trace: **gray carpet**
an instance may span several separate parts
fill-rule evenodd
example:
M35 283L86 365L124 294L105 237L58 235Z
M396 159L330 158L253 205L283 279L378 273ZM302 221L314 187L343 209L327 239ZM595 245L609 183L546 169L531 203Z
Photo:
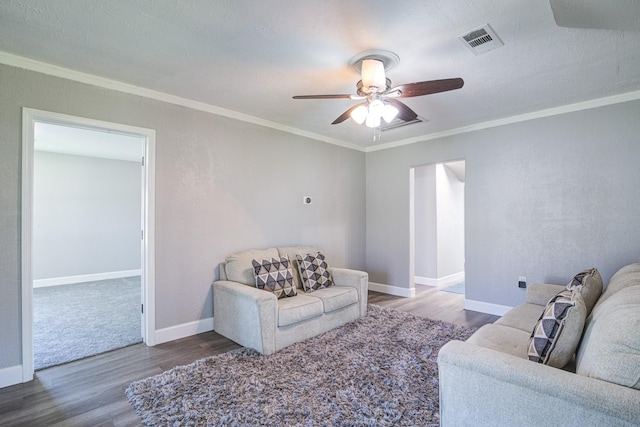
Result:
M458 283L441 288L440 290L443 291L462 294L465 294L465 281L463 281Z
M141 329L140 300L141 291L140 276L66 285L34 288L33 302L34 306L34 366L35 370L65 363L141 342Z
M369 304L368 315L354 322L301 343L294 344L270 356L263 356L251 349L242 349L204 359L131 384L126 391L127 397L146 425L238 426L257 425L283 426L434 426L439 424L438 379L436 357L441 346L453 339L466 339L473 331L452 324L422 318L398 311Z

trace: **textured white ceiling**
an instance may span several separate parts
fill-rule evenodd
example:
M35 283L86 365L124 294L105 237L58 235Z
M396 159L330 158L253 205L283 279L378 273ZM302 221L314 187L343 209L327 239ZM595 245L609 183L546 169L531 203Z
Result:
M0 50L21 56L198 101L363 148L372 146L372 131L349 120L337 126L329 124L355 102L348 100L292 100L296 94L354 93L358 76L349 66L349 59L367 49L384 49L397 53L401 62L387 74L394 84L462 76L466 85L459 90L404 100L408 105L429 122L383 133L381 143L385 144L564 105L640 90L640 33L627 23L618 30L593 28L611 25L612 16L600 21L591 14L603 13L584 8L572 15L572 0L552 0L564 20L557 26L549 0L444 0L440 1L292 0L257 1L253 0L83 0L5 0L0 3ZM476 57L456 37L489 22L505 46ZM636 1L608 0L607 5L627 17L638 13ZM574 28L585 19L587 28Z

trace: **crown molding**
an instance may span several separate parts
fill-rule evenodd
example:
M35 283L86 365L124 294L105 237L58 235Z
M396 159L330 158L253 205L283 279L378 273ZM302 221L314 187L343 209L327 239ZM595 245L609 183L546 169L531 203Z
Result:
M99 76L74 70L5 52L0 51L0 63L11 66L65 79L139 96L229 118L285 132L355 150L364 151L363 147L344 141L300 129L224 108L202 102L189 99Z
M398 141L378 145L365 149L365 152L374 152L441 138L486 129L532 120L574 112L616 104L640 99L640 90L621 94L599 98L587 101L541 110L535 112L512 116L504 118L480 123L444 131Z

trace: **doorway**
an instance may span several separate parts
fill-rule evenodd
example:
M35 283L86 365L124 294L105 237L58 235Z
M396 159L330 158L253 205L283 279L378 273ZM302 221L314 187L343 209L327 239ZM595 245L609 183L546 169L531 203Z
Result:
M424 165L413 167L410 174L411 180L411 239L411 276L416 284L435 286L442 290L465 294L465 241L464 218L465 213L464 194L466 176L465 169L465 160L448 162Z
M154 280L153 221L155 134L153 130L24 108L23 112L22 301L23 382L32 380L34 369L51 365L51 351L35 352L34 342L40 342L40 335L34 333L34 325L47 324L46 309L51 313L55 322L65 315L72 323L53 328L51 334L59 329L80 331L77 340L87 339L77 347L88 347L87 325L94 322L100 328L126 322L121 311L107 309L99 314L105 305L128 307L126 313L138 329L130 331L132 324L128 324L130 337L154 346ZM116 340L108 344L97 341L96 349L72 349L83 357L120 347L118 337L123 332L111 331ZM65 313L53 314L63 303L67 308ZM111 304L105 301L107 294L115 298ZM33 365L36 353L39 357L39 366ZM49 308L41 302L50 299ZM115 316L105 322L102 316ZM75 335L66 333L67 339Z

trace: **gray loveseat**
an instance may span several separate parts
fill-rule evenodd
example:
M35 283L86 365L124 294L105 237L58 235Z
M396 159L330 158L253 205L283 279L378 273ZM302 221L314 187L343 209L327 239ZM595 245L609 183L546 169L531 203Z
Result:
M342 325L365 315L367 308L368 274L361 271L339 268L332 268L329 260L329 270L332 274L334 286L320 288L309 293L304 291L297 267L296 255L304 255L318 252L318 248L311 246L295 246L245 251L229 255L219 268L220 280L213 283L214 327L215 331L245 347L252 348L263 354L268 355L294 343L304 340ZM293 280L297 290L297 296L278 298L272 293L256 287L255 274L252 261L277 258L288 255L293 265Z
M531 285L527 290L527 303L515 307L493 324L483 326L465 342L452 341L444 345L438 354L441 426L638 426L640 422L640 262L623 267L612 278L602 294L583 298L588 312L590 298L594 305L579 331L577 351L569 363L560 369L529 360L528 348L531 334L547 302L565 286L541 284Z

